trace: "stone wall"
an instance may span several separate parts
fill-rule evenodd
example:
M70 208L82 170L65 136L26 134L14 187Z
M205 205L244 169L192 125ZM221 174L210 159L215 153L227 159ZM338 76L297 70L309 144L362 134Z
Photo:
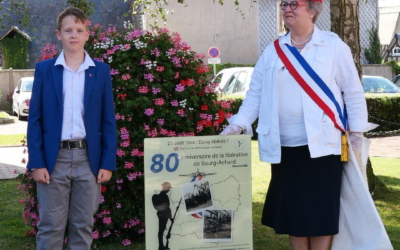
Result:
M19 23L20 17L12 16L3 20L1 24L4 28L0 30L0 36L4 35L12 26L17 26L22 31L31 37L31 41L29 45L29 68L34 68L37 59L40 58L43 47L48 43L56 44L57 48L61 48L61 44L57 39L55 33L57 26L57 17L60 12L67 7L67 0L28 0L28 15L30 16L29 27L22 27ZM124 20L130 20L132 16L124 15L130 11L130 1L118 0L88 0L95 4L95 14L90 17L93 24L98 23L105 27L114 26L122 29ZM9 6L9 1L6 1L2 10L0 10L0 16L3 16Z

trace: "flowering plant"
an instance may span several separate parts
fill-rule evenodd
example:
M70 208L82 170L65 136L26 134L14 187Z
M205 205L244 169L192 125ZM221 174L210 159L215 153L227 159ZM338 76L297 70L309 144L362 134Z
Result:
M119 32L114 28L109 28L105 31L98 25L92 26L89 40L86 45L86 50L93 59L109 64L113 83L114 99L118 133L117 170L110 181L106 184L102 185L99 210L94 217L94 230L92 234L95 244L118 240L123 245L130 245L131 241L140 238L145 231L144 214L144 180L143 176L144 166L144 138L153 137L164 137L210 135L218 134L226 123L226 119L233 115L229 112L232 100L218 101L215 86L207 81L206 73L210 70L203 60L206 56L197 54L192 50L188 44L182 41L180 35L176 33L170 34L166 28L153 29L152 32L132 29L130 23L125 23L125 30ZM37 214L33 215L29 213L31 219L26 222L35 228ZM27 210L31 204L37 204L29 198L24 202ZM35 193L29 192L31 196L35 197Z

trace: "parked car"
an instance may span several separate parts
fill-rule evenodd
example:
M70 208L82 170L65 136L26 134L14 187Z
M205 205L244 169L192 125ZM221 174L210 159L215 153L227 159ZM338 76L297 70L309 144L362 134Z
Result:
M362 78L362 82L365 94L366 93L400 93L400 88L394 84L394 83L387 79L383 77L379 76L371 76L363 75Z
M400 74L396 76L391 80L391 81L396 84L396 85L400 87Z
M245 95L249 87L251 76L253 72L254 68L252 67L237 67L233 68L229 68L221 70L212 81L219 83L216 89L217 92L225 94L234 94Z
M20 120L24 118L27 118L28 114L28 107L31 96L34 77L22 77L14 91L13 96L13 113L17 115Z

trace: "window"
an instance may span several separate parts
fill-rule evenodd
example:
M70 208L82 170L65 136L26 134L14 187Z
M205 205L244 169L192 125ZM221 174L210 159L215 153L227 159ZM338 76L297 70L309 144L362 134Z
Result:
M394 47L392 52L392 56L400 56L400 48L398 47Z

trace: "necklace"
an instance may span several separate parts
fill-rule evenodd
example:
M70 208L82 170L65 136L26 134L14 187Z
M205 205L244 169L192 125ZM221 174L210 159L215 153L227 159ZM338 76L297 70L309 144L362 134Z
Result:
M305 42L299 43L295 42L292 38L291 40L292 42L297 45L303 45L304 44L311 39L312 35L311 36L304 41Z

